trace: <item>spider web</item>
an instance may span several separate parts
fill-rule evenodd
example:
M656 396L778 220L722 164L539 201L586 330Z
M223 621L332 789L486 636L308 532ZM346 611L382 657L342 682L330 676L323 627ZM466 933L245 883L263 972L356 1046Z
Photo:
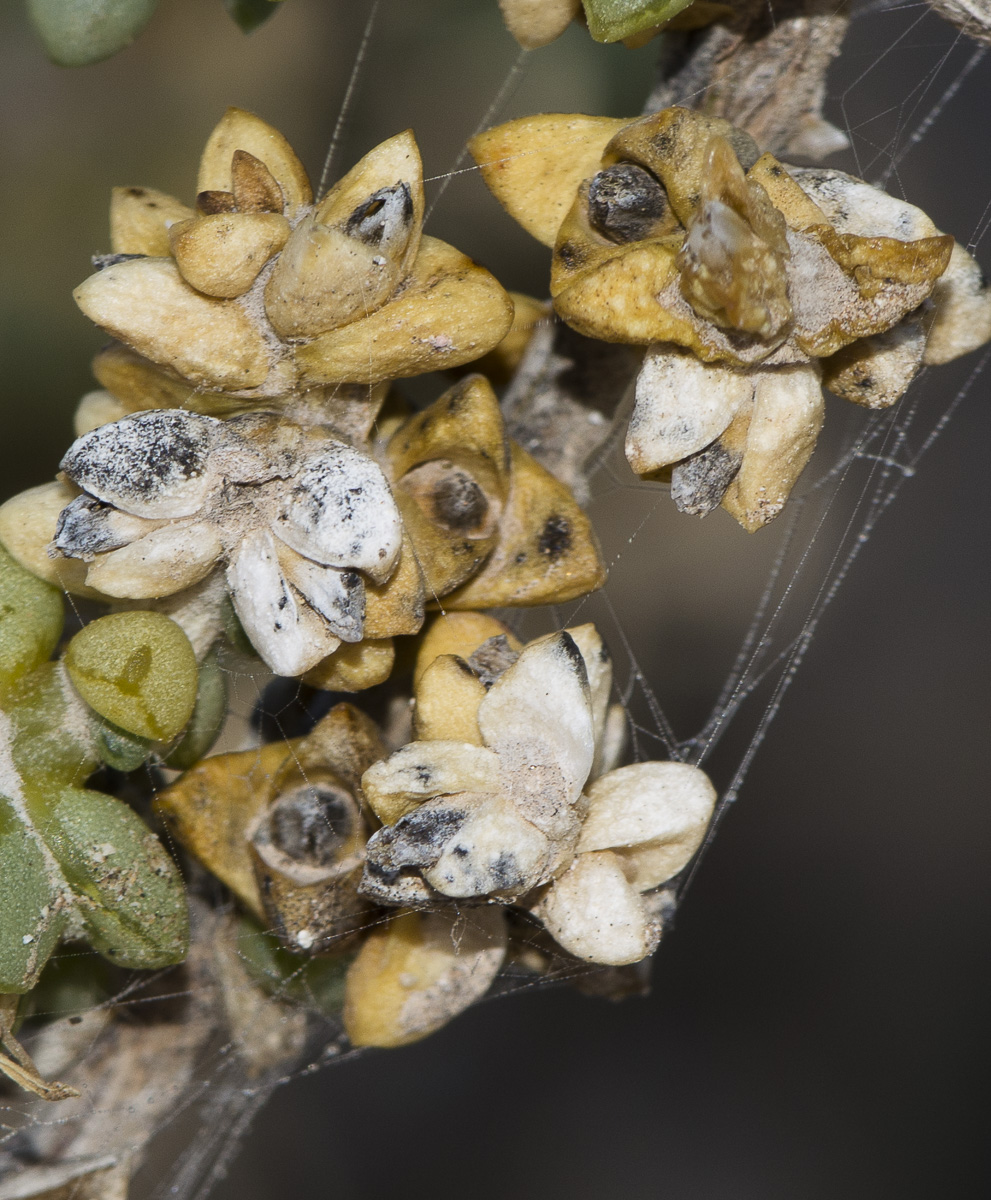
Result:
M719 512L702 523L676 513L665 488L635 480L622 454L622 423L592 465L590 511L611 575L602 592L569 606L504 616L521 636L594 620L614 656L615 696L627 712L631 760L674 758L710 770L721 797L706 845L676 887L679 902L705 866L706 850L738 798L747 799L746 775L810 654L829 651L829 609L854 571L870 571L860 560L889 508L914 479L962 405L983 390L988 353L924 373L890 411L868 412L827 396L826 432L784 515L753 538ZM960 141L970 83L987 77L986 50L929 15L927 6L874 2L859 9L832 77L830 116L850 137L851 151L830 161L917 203L978 254L991 220L988 190L955 198L951 213L941 183L925 185L926 153L940 176L946 142ZM354 1057L330 1029L317 1032L293 1066L248 1079L230 1040L215 1037L202 1047L190 1079L174 1095L160 1096L156 1138L131 1194L199 1200L223 1177L262 1105L284 1084ZM293 689L262 691L268 680L241 672L231 676L234 706L244 721L257 720L261 704L268 736L293 736L315 716L309 699ZM162 974L137 976L103 1007L132 1012L195 994L195 984ZM355 55L369 76L352 78L330 152L341 142L349 105L361 106L363 89L374 89L376 40L395 12L374 3ZM541 62L539 54L520 54L459 138L513 114L513 96ZM57 1111L14 1100L0 1104L0 1157L22 1145L24 1127L54 1131L63 1122ZM460 154L449 171L434 178L427 202L439 236L445 234L444 213L465 196L475 173ZM508 976L495 991L500 995L546 986L544 981Z

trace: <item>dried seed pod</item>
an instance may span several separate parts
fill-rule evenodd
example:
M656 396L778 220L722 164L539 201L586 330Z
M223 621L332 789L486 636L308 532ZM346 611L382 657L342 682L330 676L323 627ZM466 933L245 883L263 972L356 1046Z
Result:
M932 296L932 362L965 352L991 337L991 300L972 261L920 211L852 177L830 169L786 167L727 121L684 107L672 107L617 127L610 136L589 118L555 115L510 122L475 138L471 146L486 181L511 215L554 251L550 286L556 311L578 332L608 341L650 345L626 445L633 468L646 478L671 475L673 496L681 510L702 515L721 502L747 529L757 529L780 511L821 426L821 400L813 397L821 359L828 387L874 408L895 402L924 360L916 311ZM568 159L568 131L581 150Z
M368 905L356 893L362 870L365 829L357 799L328 771L309 774L305 781L282 790L257 818L248 835L266 915L283 944L316 954L329 950L358 929Z
M444 608L454 610L564 602L595 590L605 582L605 571L592 527L568 487L558 481L515 443L511 445L510 484L495 547L479 573L444 599Z
M64 555L89 562L90 587L121 598L155 599L192 587L226 562L226 580L238 617L250 640L277 674L298 675L316 666L344 642L357 643L365 636L368 605L365 580L380 585L393 573L401 547L402 523L382 471L368 456L317 428L308 430L269 414L242 415L227 422L178 409L136 414L97 429L75 442L63 460L62 471L86 492L63 511L55 532L55 547ZM423 594L416 578L399 600L419 607ZM402 624L367 630L369 637L386 637L408 630Z
M356 929L366 904L356 895L368 830L357 798L361 774L387 752L377 725L350 704L338 704L303 738L275 742L250 751L218 755L204 760L157 796L154 808L166 821L175 837L233 892L249 911L275 930L283 944L295 952L322 952Z
M411 271L419 247L423 216L422 163L411 130L386 140L364 157L296 228L265 289L266 310L276 330L285 338L309 337L332 330L381 307Z
M500 521L509 488L508 442L498 401L489 383L482 376L470 375L445 392L437 401L401 425L387 445L397 499L403 512L404 522L424 573L427 592L434 598L443 596L476 573L497 542Z
M472 613L439 618L423 638L414 677L418 730L422 704L424 729L436 728L443 737L423 737L368 768L361 782L366 800L385 824L369 838L360 892L375 902L398 907L433 909L445 897L462 900L492 898L529 909L568 952L591 961L617 965L641 960L655 947L660 930L653 900L640 897L684 868L704 838L717 796L703 772L680 763L643 763L616 769L625 734L625 714L619 705L610 708L611 664L601 638L591 624L538 639L517 651L492 620Z
M504 917L499 907L473 909L462 917L447 912L402 914L392 919L386 927L372 930L348 972L344 1008L345 1028L352 1045L390 1047L411 1043L437 1030L486 993L504 959L506 944Z
M366 384L462 365L489 352L504 338L512 321L512 301L490 274L441 241L421 238L423 218L422 164L414 137L408 130L374 148L316 204L305 171L283 137L254 115L230 108L208 139L200 166L196 212L163 194L140 188L117 189L111 209L115 254L98 261L103 269L76 289L76 300L85 313L132 352L127 363L101 364L116 381L100 380L132 410L178 405L219 415L265 401L293 406L301 389L311 418L321 402L334 409L334 393L321 391L319 385Z
M593 766L595 727L586 663L575 641L566 632L533 642L518 654L511 652L495 676L486 670L495 660L481 653L503 639L486 642L465 662L483 684L476 719L482 745L449 741L423 741L410 744L367 771L361 783L366 799L386 825L369 840L363 891L386 903L410 903L409 878L414 876L444 895L463 897L491 895L514 899L549 879L573 854L585 806L580 794ZM598 656L597 640L584 629L580 635L594 658ZM438 658L419 675L416 694L427 684ZM601 658L595 672L601 688Z

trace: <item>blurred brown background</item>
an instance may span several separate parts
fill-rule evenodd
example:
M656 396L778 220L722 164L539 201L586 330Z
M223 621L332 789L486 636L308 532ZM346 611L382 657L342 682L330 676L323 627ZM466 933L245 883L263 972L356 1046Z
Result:
M257 1123L218 1200L322 1197L359 1200L457 1195L479 1200L640 1200L667 1195L682 1200L908 1200L991 1195L988 1118L991 905L989 901L987 446L991 445L990 376L984 374L884 518L823 621L806 661L655 965L653 996L616 1006L562 990L532 990L479 1007L422 1045L363 1057L284 1087ZM46 63L16 0L0 9L3 434L0 444L3 495L51 477L71 436L71 415L101 338L76 311L69 294L107 244L106 205L112 184L148 184L191 198L198 151L226 103L254 109L285 132L317 178L370 6L341 0L289 0L263 29L245 39L214 0L166 0L142 39L108 64L67 72ZM613 571L606 595L590 611L604 623L624 683L633 669L616 631L625 633L637 662L682 737L697 730L710 708L758 597L777 543L771 530L750 539L719 512L700 527L614 463L598 477L593 512ZM334 175L381 138L412 124L431 176L449 171L518 59L491 0L383 0ZM918 6L859 19L831 78L830 116L853 132L854 150L833 162L874 179L969 60L974 47ZM977 65L888 183L965 242L979 233L991 196L991 56ZM499 119L537 109L635 114L650 83L654 50L596 46L578 29L526 59ZM503 215L471 171L450 180L429 227L491 267L508 287L543 292L548 255ZM974 367L971 360L927 374L911 395L919 410L909 441L916 449ZM824 525L810 572L789 602L798 615L810 604L853 505L846 496ZM725 784L761 713L743 712L712 765ZM817 470L864 416L835 400ZM976 253L991 265L991 238Z

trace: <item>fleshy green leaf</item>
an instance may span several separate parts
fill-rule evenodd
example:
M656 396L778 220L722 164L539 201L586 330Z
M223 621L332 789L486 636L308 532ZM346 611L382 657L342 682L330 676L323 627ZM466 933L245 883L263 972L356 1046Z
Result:
M258 27L274 14L276 7L273 0L224 0L225 6L231 17L245 33L249 33Z
M98 723L74 694L61 661L48 662L23 677L12 687L4 701L4 706L12 721L14 734L10 749L19 777L26 782L26 800L29 806L37 806L39 816L45 812L46 796L54 795L64 787L83 783L98 765L99 757L96 736Z
M29 990L37 980L41 970L54 948L66 922L66 912L57 906L60 899L59 879L52 880L44 851L38 839L20 818L16 805L9 797L0 795L0 993L21 993Z
M152 748L151 740L130 733L107 722L100 727L97 737L98 752L102 761L109 767L122 772L130 772L135 770L145 762Z
M98 792L80 789L66 789L53 807L48 842L79 902L79 910L92 945L119 965L137 968L158 968L183 960L188 948L188 913L181 875L157 838L131 809L118 800Z
M200 667L196 703L185 733L179 743L164 759L167 765L176 769L185 770L193 766L205 756L216 740L227 713L227 694L226 675L221 667L216 652L212 652L204 660Z
M693 0L583 0L590 35L597 41L605 43L615 42L638 34L669 20L691 4Z
M62 597L58 589L28 572L11 557L4 547L0 544L0 697L18 679L50 657L61 635L64 618Z
M50 58L61 66L84 66L101 61L129 45L149 21L159 0L28 0L28 10Z
M29 1016L36 1019L52 1019L86 1013L110 998L115 990L115 977L107 960L94 954L81 954L78 943L65 953L54 955L47 964L37 985L21 1003L17 1020Z
M304 958L284 950L275 936L266 932L250 918L242 917L238 923L236 942L238 953L250 977L271 995L295 1002L330 1016L338 1016L343 1008L345 977L354 955L350 953Z
M184 728L193 713L197 692L197 668L194 651L182 629L168 617L148 610L112 614L90 623L71 640L63 661L76 690L95 711L124 730L154 740L170 740Z

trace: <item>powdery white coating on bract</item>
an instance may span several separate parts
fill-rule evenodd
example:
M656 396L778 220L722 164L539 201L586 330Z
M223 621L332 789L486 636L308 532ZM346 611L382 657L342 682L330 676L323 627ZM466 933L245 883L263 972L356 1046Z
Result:
M402 540L401 519L384 474L373 460L318 427L308 429L270 413L252 412L224 421L178 409L141 412L79 438L62 461L65 474L88 493L67 505L59 519L54 545L62 554L86 561L103 594L131 600L153 600L174 595L205 580L226 558L233 602L256 649L277 674L299 675L337 648L342 640L356 644L363 639L366 593L361 571L380 584L394 571Z
M255 529L241 541L227 569L227 579L236 612L251 642L276 674L287 676L300 676L338 647L339 641L319 618L304 604L300 604L280 569L274 536L268 529Z
M924 211L839 170L817 167L796 167L788 165L787 170L826 215L831 223L841 232L863 237L885 236L909 241L936 235L939 231Z
M223 545L215 527L207 521L184 525L168 525L154 529L127 545L103 555L91 566L87 576L88 584L107 595L128 599L152 599L186 589L201 581L210 573L223 550ZM56 545L65 552L64 544L56 537Z
M459 804L465 815L458 829L445 840L433 865L423 868L423 875L427 882L445 895L457 898L484 895L514 897L529 889L547 870L551 849L548 838L521 816L517 807L505 795L478 795L469 797L452 797L448 804ZM438 807L446 802L434 802Z
M290 583L300 591L314 610L325 620L335 636L348 643L356 643L362 641L365 603L365 589L361 576L354 570L342 570L320 565L300 555L292 554L280 559L280 564Z
M563 875L555 881L535 910L550 934L568 952L585 961L617 966L640 961L655 949L660 935L660 926L650 918L639 895L628 883L620 859L608 851L580 855Z
M492 896L513 900L547 877L552 848L548 838L522 817L511 799L504 795L464 792L431 800L408 813L393 826L382 828L368 842L367 853L371 874L393 879L401 872L417 871L440 894L454 898Z
M649 347L636 383L636 405L628 427L625 451L633 469L642 475L683 459L702 450L726 430L735 415L753 394L753 378L745 373L714 364L704 364L691 354L675 352L667 344L655 344Z
M89 495L83 494L75 499L61 511L56 528L55 545L63 554L89 561L95 555L115 550L144 535L149 530L149 522L126 513Z
M213 433L222 423L213 418L178 410L163 410L126 417L110 425L101 426L73 442L59 468L83 490L125 512L145 518L177 518L192 515L201 508L216 479L207 462Z
M379 583L387 578L398 556L402 535L402 523L383 473L370 458L342 442L330 442L306 457L289 491L280 494L272 525L279 538L299 553L319 563L337 567L352 567L366 572Z
M570 634L563 632L525 647L516 662L497 680L479 705L478 722L484 742L498 754L505 784L524 816L553 840L569 837L577 828L576 804L591 770L595 751L594 730L587 673L581 653Z
M393 822L410 805L435 796L467 791L482 792L498 792L501 788L499 759L492 750L464 743L440 740L410 742L385 760L370 766L362 778L362 788L366 801L385 823Z

